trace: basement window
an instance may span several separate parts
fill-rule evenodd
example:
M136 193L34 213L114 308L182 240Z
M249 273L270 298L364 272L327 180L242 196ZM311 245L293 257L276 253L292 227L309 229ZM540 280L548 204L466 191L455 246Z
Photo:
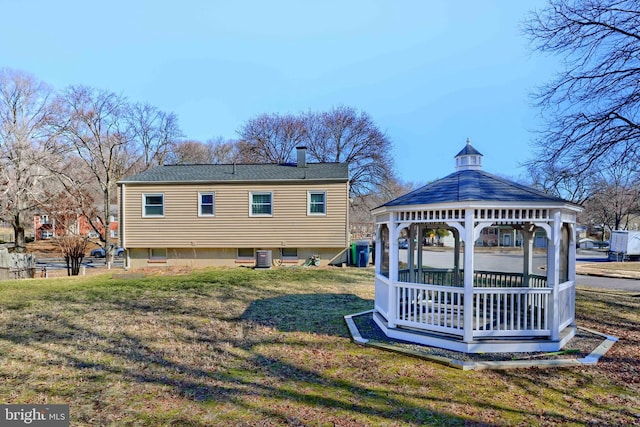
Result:
M254 260L254 249L252 248L238 248L237 251L237 259L240 260L245 261L250 260Z
M167 258L167 249L165 248L150 248L149 251L149 261L152 262L166 262Z

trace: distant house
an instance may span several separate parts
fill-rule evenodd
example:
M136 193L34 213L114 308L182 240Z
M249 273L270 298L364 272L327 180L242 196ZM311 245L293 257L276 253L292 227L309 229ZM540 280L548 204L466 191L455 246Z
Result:
M48 214L38 214L34 216L34 240L46 240L64 234L64 231L60 229L50 217Z
M120 244L126 251L126 267L136 268L155 266L254 266L258 254L264 257L260 266L275 264L303 264L311 256L318 255L322 265L346 262L346 249L349 241L348 218L349 198L348 165L343 163L306 163L306 148L298 147L297 164L262 164L184 165L161 166L119 181L118 190L120 216Z
M104 233L104 227L98 226L98 232L95 231L85 216L73 214L71 219L69 214L63 221L57 220L54 216L44 213L34 215L34 234L35 240L45 240L65 235L69 233L88 237L91 239L98 239L100 234ZM110 224L110 233L111 241L114 242L119 237L118 228L118 221L113 215Z

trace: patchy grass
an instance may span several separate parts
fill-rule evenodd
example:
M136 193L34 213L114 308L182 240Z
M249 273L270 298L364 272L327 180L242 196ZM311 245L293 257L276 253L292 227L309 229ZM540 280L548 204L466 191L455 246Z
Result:
M612 272L621 271L625 271L640 272L640 262L634 262L610 262L596 263L584 264L587 266L603 270Z
M579 324L622 338L596 366L562 369L499 371L460 371L429 362L352 344L341 316L373 308L373 272L368 269L280 269L261 271L237 268L204 270L185 275L111 279L110 275L0 283L0 400L4 403L70 403L72 426L115 425L119 426L302 425L326 426L403 425L474 425L479 426L546 425L640 425L640 362L640 294L583 289L577 290Z

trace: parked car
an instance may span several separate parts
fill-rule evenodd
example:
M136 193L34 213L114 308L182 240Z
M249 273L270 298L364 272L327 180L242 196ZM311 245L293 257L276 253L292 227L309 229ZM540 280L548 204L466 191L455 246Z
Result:
M91 249L90 256L97 258L103 258L106 256L104 248L100 247L92 250ZM115 257L122 257L124 254L124 249L120 247L113 248L114 252Z
M404 238L400 238L398 243L399 249L408 249L409 245L408 239Z

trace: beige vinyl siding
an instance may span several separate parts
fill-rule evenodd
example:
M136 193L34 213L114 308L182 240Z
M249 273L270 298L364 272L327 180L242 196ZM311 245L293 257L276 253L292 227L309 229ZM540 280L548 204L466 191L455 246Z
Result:
M127 184L124 193L124 233L127 247L207 248L268 247L310 247L339 248L348 246L347 235L348 183L281 184L261 184L177 185L147 185ZM249 217L250 192L272 192L273 215L269 217ZM144 218L142 214L143 194L164 194L164 218ZM308 190L326 192L326 216L307 215ZM198 192L215 192L214 217L198 217Z

